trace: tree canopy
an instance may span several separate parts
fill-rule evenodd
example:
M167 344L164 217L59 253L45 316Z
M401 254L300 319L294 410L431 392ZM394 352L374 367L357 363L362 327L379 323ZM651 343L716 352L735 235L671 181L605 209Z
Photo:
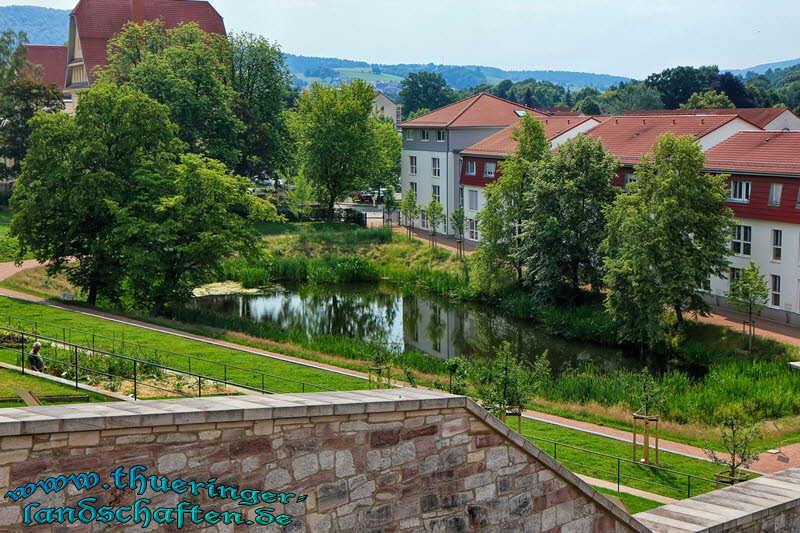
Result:
M429 72L414 72L408 74L401 83L400 97L404 114L407 116L423 108L434 110L454 102L456 98L453 90L447 83L441 74Z
M680 109L706 109L729 108L735 107L726 94L711 90L701 93L696 92L684 103L680 105Z

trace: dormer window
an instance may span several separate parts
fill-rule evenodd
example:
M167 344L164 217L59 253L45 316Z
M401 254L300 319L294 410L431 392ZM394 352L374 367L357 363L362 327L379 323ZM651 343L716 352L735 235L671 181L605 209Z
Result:
M744 203L749 203L751 192L751 182L747 181L731 180L729 186L729 201Z
M484 177L491 178L495 176L496 167L496 163L491 162L491 163L487 162L484 167Z
M466 175L473 176L477 175L476 174L476 170L477 166L476 161L472 160L468 160L470 161L467 161L466 170Z

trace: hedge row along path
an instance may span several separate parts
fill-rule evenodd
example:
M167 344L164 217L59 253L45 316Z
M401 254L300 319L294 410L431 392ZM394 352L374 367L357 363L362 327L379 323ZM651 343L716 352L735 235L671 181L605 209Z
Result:
M89 311L57 301L0 287L0 295L43 304L69 311L114 321L127 325L148 329L157 332L181 337L251 353L258 356L269 357L330 371L367 379L366 373L340 368L335 366L262 350L169 328L100 311ZM631 432L526 409L524 414L532 419L598 435L631 442L633 436ZM771 474L800 465L800 442L789 445L783 445L781 454L762 453L759 460L750 467L752 471L762 474ZM660 439L660 449L707 461L707 457L701 448L681 443ZM17 267L12 263L0 263L0 282L23 269L39 266L36 261L30 260ZM760 324L762 328L772 325L783 325L761 320ZM800 338L792 337L796 345L800 346ZM637 435L637 441L642 444L642 435Z

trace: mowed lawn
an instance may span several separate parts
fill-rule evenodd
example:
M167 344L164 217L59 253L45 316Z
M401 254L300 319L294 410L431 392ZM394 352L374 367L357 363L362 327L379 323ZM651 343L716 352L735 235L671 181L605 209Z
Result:
M29 374L24 374L20 372L0 367L0 398L18 398L17 393L12 389L15 387L30 390L46 405L76 403L72 402L48 401L43 397L50 396L89 396L88 402L105 402L117 400L98 394L83 390ZM21 400L17 402L0 402L0 408L19 407L26 406ZM86 399L77 403L86 403Z
M620 474L620 484L675 499L687 498L689 488L692 496L714 490L715 484L706 480L714 480L714 474L724 469L712 462L663 451L659 455L659 466L665 469L702 478L688 480L686 475L655 469L625 461L632 459L632 446L630 442L626 442L534 420L522 419L522 433L535 445L574 472L616 483L618 467ZM588 453L560 445L563 444L592 451L598 454ZM508 423L513 429L517 429L517 419L509 418ZM636 458L641 459L642 449L639 445ZM651 462L655 451L651 449ZM651 436L651 447L655 442ZM548 441L559 443L555 445Z
M115 348L114 353L122 352L141 359L141 351L131 346L136 343L182 355L161 355L160 364L179 370L189 370L188 356L205 360L192 359L190 371L204 376L221 379L225 377L231 382L261 388L263 373L268 375L263 377L265 388L274 392L315 392L323 389L344 390L368 389L368 381L312 367L248 353L191 339L154 331L44 305L31 303L0 296L0 314L23 318L23 322L11 320L15 328L29 331L35 327L39 335L61 339L65 336L63 328L80 330L89 334L73 334L67 339L76 344L91 345L91 334L125 340L126 349ZM0 350L0 360L15 363L17 354ZM7 325L9 320L6 316L0 316L0 324ZM230 365L226 370L222 364ZM145 356L151 352L144 350Z

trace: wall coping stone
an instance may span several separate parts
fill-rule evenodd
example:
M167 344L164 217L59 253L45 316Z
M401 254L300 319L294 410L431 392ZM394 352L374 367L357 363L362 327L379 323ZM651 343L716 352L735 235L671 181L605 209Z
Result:
M144 426L161 426L284 419L339 415L398 412L434 409L465 409L516 446L536 459L599 506L638 533L650 533L649 529L518 433L489 413L470 398L433 390L404 388L396 389L266 395L260 396L211 397L102 404L75 404L60 406L9 408L0 410L0 437L39 434L137 428Z
M774 474L758 478L634 515L635 518L657 533L676 532L698 532L708 533L724 531L800 506L800 466Z

